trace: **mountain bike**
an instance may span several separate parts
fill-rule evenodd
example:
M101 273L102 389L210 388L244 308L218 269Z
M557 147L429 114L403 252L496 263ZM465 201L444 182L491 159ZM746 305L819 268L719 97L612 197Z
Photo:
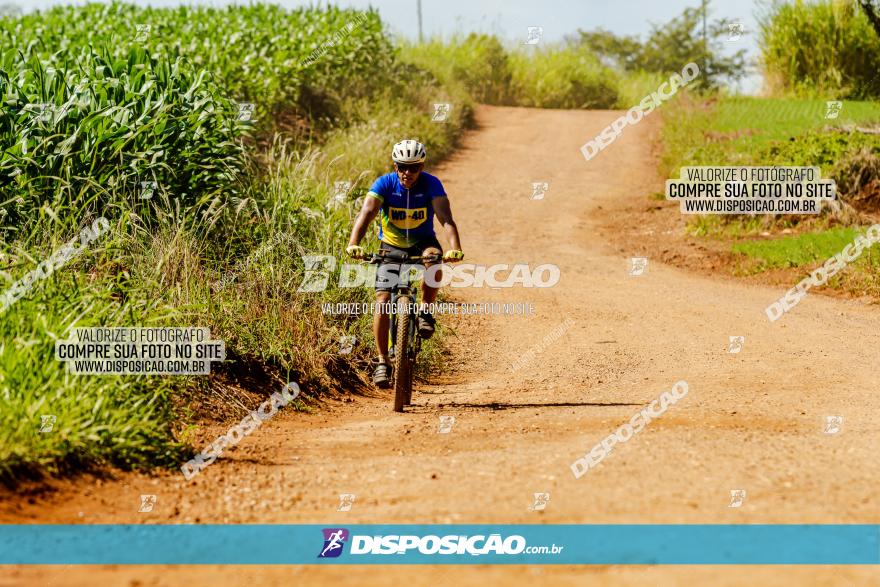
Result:
M394 394L394 411L403 413L405 404L411 406L413 375L422 340L417 331L417 320L419 305L419 291L418 282L411 284L409 280L410 269L406 266L419 264L423 261L432 262L442 260L440 255L411 256L404 251L383 250L369 256L369 264L378 264L383 261L389 261L400 265L399 276L391 290L390 307L389 357L392 361L391 377Z

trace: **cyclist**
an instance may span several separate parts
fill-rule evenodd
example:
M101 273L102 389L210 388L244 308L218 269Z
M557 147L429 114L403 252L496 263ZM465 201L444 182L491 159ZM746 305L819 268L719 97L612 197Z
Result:
M422 171L427 157L424 145L410 138L394 145L392 155L395 171L379 177L371 187L353 227L346 252L352 258L364 258L365 252L359 245L369 225L381 212L379 236L381 242L380 249L402 251L414 256L442 254L442 248L434 232L434 215L443 227L452 248L442 256L444 261L460 261L463 257L457 227L453 219L447 194L438 178ZM386 279L379 279L384 272L378 267L375 287L377 304L373 324L373 330L378 353L373 372L373 382L378 387L389 387L388 337L390 320L386 305L389 301L391 286ZM417 324L419 336L426 339L434 335L435 319L429 312L423 311L418 314ZM437 289L422 281L422 302L430 305L436 300ZM436 281L442 280L442 272L437 272ZM427 268L435 263L424 262Z

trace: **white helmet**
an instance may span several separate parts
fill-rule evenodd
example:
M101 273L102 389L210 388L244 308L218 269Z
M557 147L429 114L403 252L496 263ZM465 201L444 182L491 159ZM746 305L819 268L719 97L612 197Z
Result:
M395 163L403 163L407 164L424 163L427 157L425 148L423 144L415 140L409 139L401 141L394 145L392 153L392 158Z

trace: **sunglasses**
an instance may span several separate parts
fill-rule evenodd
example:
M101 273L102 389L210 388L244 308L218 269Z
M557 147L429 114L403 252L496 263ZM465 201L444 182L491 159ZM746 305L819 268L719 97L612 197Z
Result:
M404 164L396 163L396 169L400 172L404 173L408 172L415 173L420 171L422 167L422 164Z

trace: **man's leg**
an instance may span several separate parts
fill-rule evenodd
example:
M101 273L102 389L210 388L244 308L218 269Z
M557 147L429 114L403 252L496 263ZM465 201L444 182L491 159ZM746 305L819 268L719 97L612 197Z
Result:
M423 279L422 284L422 299L425 304L430 304L435 302L439 288L428 285L427 280ZM433 247L425 248L422 254L423 256L432 255L440 255L443 253L437 248ZM442 270L436 271L435 282L439 282L442 281ZM437 264L437 262L426 262L424 265L426 270L430 267Z
M433 315L427 310L419 313L418 326L419 336L426 339L433 335L435 323ZM422 303L428 307L435 302L439 289L428 284L426 279L422 279ZM443 253L438 247L430 246L423 250L422 255L424 256L435 255L439 256ZM442 270L438 270L435 275L434 283L442 281ZM429 267L437 264L437 262L424 262L426 272Z
M390 300L390 292L386 291L376 291L376 301L377 305L374 314L373 328L374 338L376 344L378 357L374 363L373 380L374 384L380 388L386 388L390 386L390 364L388 360L389 327L390 319L387 305Z
M384 291L376 291L376 298L377 306L375 310L373 324L373 331L378 353L379 361L387 363L389 336L389 327L390 319L387 306L390 301L390 292Z

